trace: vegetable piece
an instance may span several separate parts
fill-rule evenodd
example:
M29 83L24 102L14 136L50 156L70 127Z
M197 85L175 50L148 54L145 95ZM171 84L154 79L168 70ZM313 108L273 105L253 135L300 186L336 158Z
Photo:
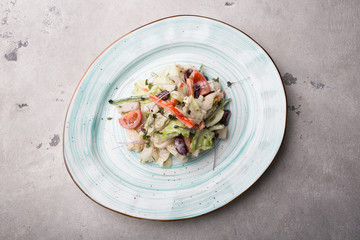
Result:
M223 100L224 96L222 93L220 93L216 95L214 100L217 100L215 101L220 102L222 98Z
M199 71L202 75L203 73L204 65L202 63L199 69Z
M134 88L132 91L132 95L137 96L147 95L146 94L147 92L142 89L147 88L149 87L147 86L146 86L145 82L147 81L145 80L140 80L136 82L135 81Z
M156 114L156 118L155 120L157 121L154 121L154 125L155 131L159 131L163 129L163 126L167 124L170 121L169 118L162 114Z
M165 148L169 145L172 144L172 139L164 140L159 137L156 134L152 136L151 137L150 139L153 144L156 148L161 149Z
M172 165L172 159L170 154L170 157L163 163L163 167L170 168Z
M184 98L185 97L186 97L188 93L187 92L187 88L183 87L179 87L177 91L171 91L170 96L171 94L171 98L178 100L180 102L182 102Z
M172 105L171 104L164 101L156 96L152 95L149 96L150 100L157 103L159 106L169 111L176 116L177 119L183 123L188 127L191 128L196 124L192 122L192 121L184 117L182 113Z
M200 130L201 130L205 128L205 124L204 121L201 121L198 127L199 129Z
M220 119L220 123L224 124L226 126L228 125L230 116L231 115L231 111L229 110L224 110L224 114L221 120Z
M185 137L184 136L184 140L186 145L189 152L192 152L192 150L190 146L191 144L191 138Z
M115 105L119 105L120 103L134 101L142 101L149 98L148 96L131 96L131 97L115 100L110 99L109 102L110 104Z
M194 96L193 81L191 78L190 78L186 79L186 80L188 92L188 96Z
M153 113L157 113L159 111L159 107L155 104L155 106L153 102L149 101L149 103L141 104L141 111L144 113L148 113L152 112ZM151 110L153 111L150 111Z
M117 109L119 114L127 113L128 112L135 111L140 109L140 103L137 101L131 102L133 101L128 101L130 102L123 102L118 105Z
M207 129L201 129L203 130L198 130L193 138L190 146L193 151L200 150L207 150L211 148L213 143L212 140L214 138L215 134L211 131Z
M166 148L178 161L183 163L188 161L188 160L187 156L181 155L178 153L174 144L170 144L172 145L168 145Z
M224 129L217 130L214 132L218 134L218 138L221 139L225 140L227 136L227 127L222 128Z
M219 81L210 80L209 82L208 80L208 82L210 86L211 91L216 91L221 89L221 83L220 85Z
M211 93L205 96L204 99L202 106L203 109L207 111L211 109L212 107L213 109L213 105L215 97L220 94L217 90L216 92Z
M219 122L222 118L224 114L224 110L223 110L220 108L218 108L216 112L210 117L205 120L205 125L206 127L210 127L214 125Z
M120 118L119 117L119 122L121 126L127 129L133 129L137 127L140 124L141 120L141 112L142 111L139 110L135 111L127 113Z
M147 148L144 148L142 152L140 152L140 159L141 163L152 162L157 160L158 158L158 154L155 148L151 146Z
M166 90L163 90L162 92L157 95L157 97L158 97L163 100L168 100L170 96L170 92Z
M196 150L192 152L192 156L195 157L197 157L199 155L200 151L201 150Z
M200 124L200 123L204 118L205 114L206 116L206 111L202 109L198 101L194 97L190 96L185 98L184 99L185 106L181 110L184 114L187 117L196 124Z
M178 102L178 100L174 98L170 100L171 105L176 106L176 105Z
M154 78L153 82L154 88L153 86L152 90L155 88L159 88L161 93L162 90L166 90L170 91L173 90L174 86L175 85L170 85L175 83L168 77L171 76L178 76L179 74L178 68L177 68L175 64L173 65L171 65L167 66L160 71L158 75ZM164 83L169 83L169 85L164 85ZM153 93L150 91L151 94L155 94ZM157 84L162 84L160 85L155 85Z
M211 131L213 131L223 129L225 128L225 125L221 124L217 124L217 125L212 126L208 129Z
M201 89L201 86L197 83L193 84L194 99L195 97L196 99L199 98Z
M143 136L151 136L155 129L154 130L154 125L155 119L153 114L149 114L144 124L144 128L145 130Z
M189 137L190 135L190 130L185 128L185 124L184 126L179 120L173 120L162 130L161 134L157 134L158 137L164 140L170 139L175 137L179 135L181 135L185 137ZM178 127L175 127L176 126Z
M217 104L219 105L216 105L209 110L205 117L205 119L211 118L215 113L218 109L224 109L224 107L225 107L227 103L229 103L231 99L230 98L228 99L223 99Z
M201 87L200 95L205 95L209 93L210 93L211 89L206 79L201 73L196 70L193 70L190 76L193 80L193 82L199 84Z
M175 146L178 153L182 155L186 155L188 152L188 150L184 140L182 136L177 136L174 141Z
M127 143L126 146L129 151L132 151L139 152L143 150L145 142L141 139L140 135L138 134L136 130L130 129L126 129L126 131L127 139L131 141Z
M171 157L170 152L166 149L160 149L158 153L158 158L156 162L159 166L163 167L166 161L167 162ZM171 163L169 167L169 165L170 164L166 164L169 168L171 165Z
M188 78L190 78L191 73L192 75L193 70L191 69L187 69L184 74L184 78L185 82Z

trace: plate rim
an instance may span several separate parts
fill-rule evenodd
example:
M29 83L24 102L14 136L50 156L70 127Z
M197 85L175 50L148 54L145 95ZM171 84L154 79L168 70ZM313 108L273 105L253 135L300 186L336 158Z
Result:
M240 32L246 36L258 45L266 54L274 65L278 73L279 77L281 81L284 92L286 107L288 102L287 95L284 83L282 77L278 68L274 61L268 52L255 40L246 33L238 28L232 25L221 20L210 17L200 15L186 14L179 14L166 17L160 18L142 25L126 33L114 41L103 50L97 56L90 64L81 78L75 89L73 94L68 105L67 110L65 115L62 138L62 149L65 166L71 178L75 184L81 191L84 194L94 202L99 205L113 212L137 219L146 220L166 222L171 221L179 221L196 218L212 213L218 210L223 208L231 203L237 199L255 185L263 176L266 171L270 168L277 156L283 144L287 128L288 116L288 107L285 108L285 123L284 130L281 142L277 151L274 157L271 161L268 166L255 181L245 190L233 199L228 202L222 206L205 213L195 216L183 218L175 219L156 219L133 216L116 210L108 207L98 202L86 193L80 186L76 181L70 171L65 155L65 140L66 122L71 104L78 89L84 78L92 66L101 55L111 47L120 40L126 36L138 30L154 23L168 19L180 17L195 17L202 18L218 22L226 25Z

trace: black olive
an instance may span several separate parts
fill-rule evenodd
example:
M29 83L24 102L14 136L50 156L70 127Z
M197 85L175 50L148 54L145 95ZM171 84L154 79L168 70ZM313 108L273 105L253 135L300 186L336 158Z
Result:
M157 95L157 97L158 97L163 100L168 100L170 96L170 92L166 90L163 90L162 92Z
M200 94L201 86L199 84L195 83L194 85L193 83L194 97L194 98L198 98Z
M188 79L193 71L192 69L187 69L184 74L184 78L186 82L186 79Z
M224 124L226 127L228 124L231 113L231 111L229 110L224 110L224 113L222 119L221 118L220 123Z
M177 136L174 141L174 144L176 149L178 153L182 155L186 155L188 152L188 150L184 140L182 136Z

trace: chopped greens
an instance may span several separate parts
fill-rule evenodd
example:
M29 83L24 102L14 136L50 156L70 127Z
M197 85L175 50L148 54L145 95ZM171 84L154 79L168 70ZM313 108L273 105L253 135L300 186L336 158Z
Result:
M172 164L172 156L183 162L189 158L198 156L201 151L208 150L215 147L215 141L226 138L230 110L225 109L226 104L231 100L226 98L218 77L209 81L207 77L203 75L205 69L203 64L198 68L173 64L165 67L158 72L152 72L150 79L136 81L132 92L132 96L116 100L110 99L109 103L116 106L120 115L119 124L126 129L126 134L129 141L126 145L129 150L138 152L141 163L153 162L162 167L170 168ZM227 81L227 86L229 87L234 83ZM107 120L113 120L109 116Z

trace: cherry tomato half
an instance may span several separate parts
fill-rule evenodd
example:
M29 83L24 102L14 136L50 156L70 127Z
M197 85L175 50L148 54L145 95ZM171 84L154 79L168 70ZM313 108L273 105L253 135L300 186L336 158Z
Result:
M142 115L140 110L136 110L138 111L129 112L124 115L120 118L119 117L119 122L122 127L129 129L133 129L137 127L139 125L141 121Z

